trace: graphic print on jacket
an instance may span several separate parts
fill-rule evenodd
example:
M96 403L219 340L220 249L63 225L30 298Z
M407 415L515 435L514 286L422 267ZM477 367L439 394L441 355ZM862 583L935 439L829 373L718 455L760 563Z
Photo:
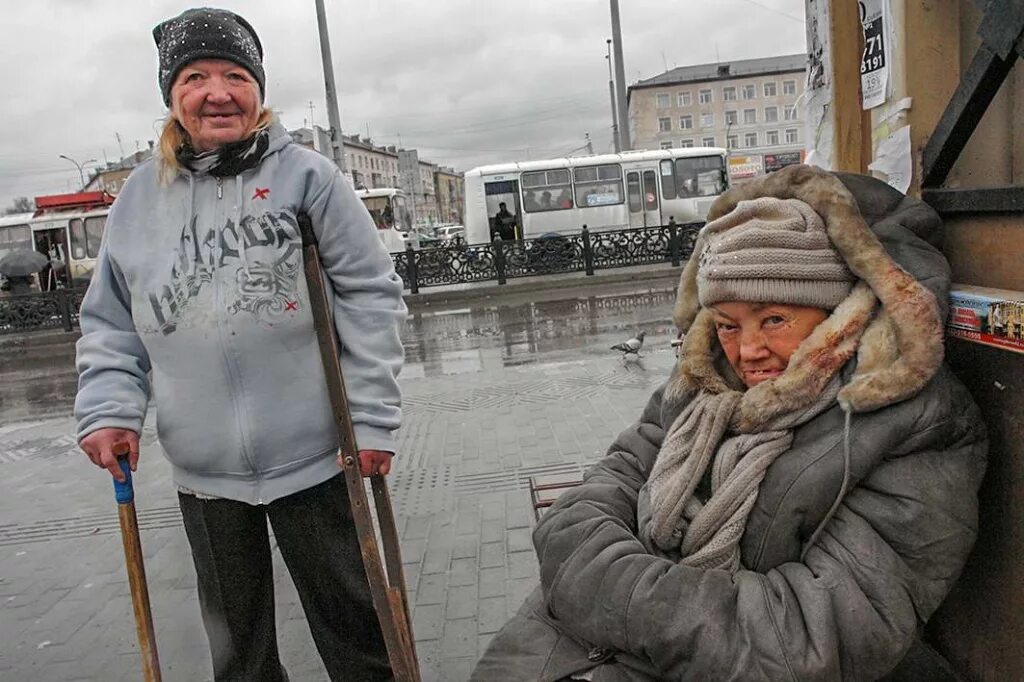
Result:
M298 276L302 266L301 243L297 223L290 213L279 211L241 217L239 228L230 217L219 231L212 227L200 236L196 216L183 228L170 281L147 293L160 333L166 336L175 332L183 315L205 287L211 286L219 269L234 270L230 285L223 298L227 304L226 311L233 315L248 313L261 322L273 322L284 314L298 310Z

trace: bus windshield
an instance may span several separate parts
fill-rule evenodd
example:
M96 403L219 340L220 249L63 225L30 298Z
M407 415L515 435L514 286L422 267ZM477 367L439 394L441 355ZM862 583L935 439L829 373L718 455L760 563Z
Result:
M721 156L702 156L676 159L674 171L677 196L681 198L716 196L724 192L727 186L727 172L724 160Z

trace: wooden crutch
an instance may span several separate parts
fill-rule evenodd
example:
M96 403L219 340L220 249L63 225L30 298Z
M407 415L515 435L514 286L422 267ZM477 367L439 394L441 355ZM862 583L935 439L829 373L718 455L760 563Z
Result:
M310 303L334 419L338 430L340 446L339 457L345 476L352 516L354 520L375 609L385 641L393 674L398 682L419 682L420 674L413 640L396 524L385 477L377 473L370 477L384 553L386 574L383 566L358 460L358 453L340 361L338 341L323 275L317 242L309 215L298 214L298 224L302 240L305 277L310 296Z
M120 442L113 445L113 451L125 478L124 482L113 479L124 551L143 668L143 681L148 682L160 682L161 675L139 531L134 501L134 491L128 457L130 446L125 442Z

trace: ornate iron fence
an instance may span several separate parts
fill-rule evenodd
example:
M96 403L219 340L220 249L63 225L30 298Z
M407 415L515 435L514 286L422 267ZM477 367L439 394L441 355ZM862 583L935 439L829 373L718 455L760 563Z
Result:
M578 235L560 235L552 234L526 240L506 241L497 240L488 244L467 244L458 239L437 247L414 250L409 246L405 251L392 254L396 271L412 294L425 287L488 281L504 284L508 279L569 272L584 272L589 276L602 269L667 262L678 265L692 254L696 237L703 223L686 223L644 228L591 232L585 225Z
M9 295L0 299L0 334L49 329L62 329L69 332L79 323L79 311L86 287L70 289L60 289L49 292Z
M592 276L597 270L669 262L677 266L692 255L697 233L704 223L687 223L635 229L590 232L585 225L577 235L548 235L532 239L469 245L457 240L438 247L392 253L394 265L406 288L415 294L424 287L490 281L504 284L508 279L580 271ZM86 289L82 287L41 293L12 295L0 298L0 334L47 329L71 330L78 325L78 312Z

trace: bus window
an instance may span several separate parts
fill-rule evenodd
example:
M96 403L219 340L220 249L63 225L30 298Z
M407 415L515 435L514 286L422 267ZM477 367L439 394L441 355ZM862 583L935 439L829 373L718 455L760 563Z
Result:
M671 159L665 159L660 162L660 168L663 198L665 200L671 200L675 199L677 195L673 169L673 163Z
M85 220L85 228L87 252L89 258L96 258L98 255L105 226L106 215L87 217Z
M526 212L536 212L562 210L573 208L572 194L569 171L565 169L543 171L526 172L521 175L521 182L524 192L524 207Z
M629 172L627 175L627 193L630 213L639 213L642 209L640 178L639 172Z
M82 219L78 218L74 218L69 221L71 255L74 260L82 260L87 257L88 249L86 231Z
M676 188L678 196L682 198L710 196L716 196L724 192L727 187L727 180L725 164L722 156L708 156L704 157L693 157L676 159L675 172Z
M576 196L576 205L581 208L614 205L622 204L624 200L620 166L616 164L601 166L580 167L574 170L574 180Z
M0 228L0 249L9 251L22 250L32 250L32 245L31 232L29 226L27 225L13 225Z
M658 209L659 204L657 192L657 186L656 175L653 170L645 170L643 174L644 200L644 207L645 211L653 211Z

